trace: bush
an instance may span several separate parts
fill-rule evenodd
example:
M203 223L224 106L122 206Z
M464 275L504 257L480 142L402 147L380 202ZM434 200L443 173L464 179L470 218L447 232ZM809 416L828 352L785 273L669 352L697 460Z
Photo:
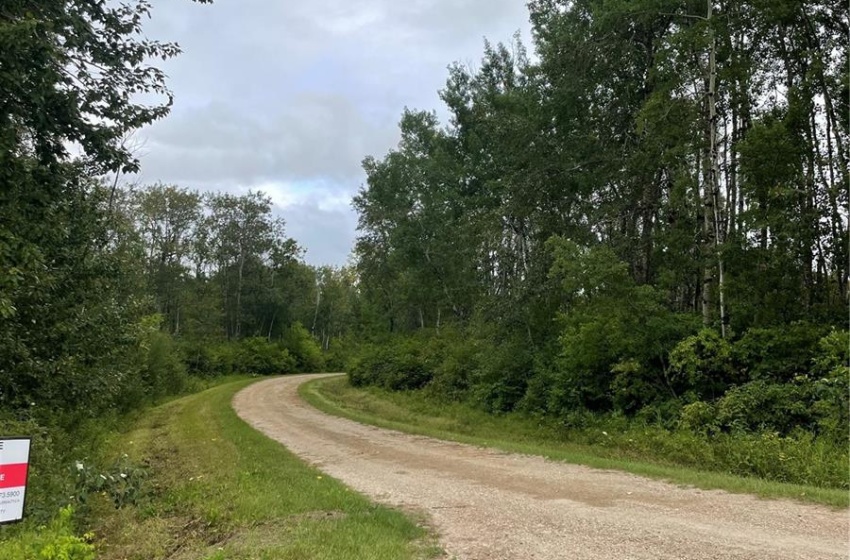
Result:
M489 412L507 412L513 410L524 396L534 369L532 354L526 341L518 338L500 344L486 343L478 359L478 365L472 375L472 397L475 402Z
M603 245L581 246L568 239L553 237L546 243L554 258L549 277L562 285L563 311L559 316L561 349L552 394L552 404L558 415L563 415L579 406L594 411L610 411L614 405L612 388L613 370L619 368L615 375L622 374L618 388L629 389L634 397L641 388L628 386L635 384L648 388L661 388L665 382L662 375L669 352L683 337L695 331L695 315L670 312L664 292L649 285L638 285L629 273L629 266L609 247ZM656 394L648 398L626 399L619 406L633 410L656 399ZM638 380L629 379L630 373L640 373Z
M226 375L234 373L240 370L240 359L237 344L233 342L223 342L209 346L210 366L211 371L218 375Z
M209 377L217 374L213 366L213 357L209 342L194 341L181 341L180 350L183 361L189 374L199 377Z
M116 399L117 408L120 412L125 413L167 395L179 394L187 388L188 379L183 354L169 334L161 331L162 315L154 314L142 318L136 327L137 346L131 356L132 370L122 377Z
M670 397L669 393L665 395L663 386L658 383L659 376L651 372L636 360L626 360L614 365L611 372L614 377L611 386L614 410L631 416L641 410L645 410L658 403L665 396Z
M844 330L845 331L832 330L831 332L819 340L813 361L812 374L821 377L840 377L844 375L850 367L850 331Z
M846 447L850 430L850 378L850 331L833 331L819 341L812 369L812 390L815 400L813 410L818 419L818 429L821 434L837 444Z
M793 429L801 427L810 430L815 427L816 419L812 407L813 399L810 383L772 383L762 380L757 380L731 389L716 403L718 424L723 428L733 431L774 431L784 435L790 433Z
M297 370L301 372L308 373L319 372L324 370L324 359L321 348L315 338L301 324L296 322L284 333L283 340L283 344L295 360Z
M361 386L372 385L395 391L421 389L433 379L433 364L426 363L423 348L419 341L414 339L395 339L384 344L380 344L364 347L359 356L353 361L349 376L351 384L355 386Z
M269 375L293 372L296 368L296 360L287 349L278 344L273 343L264 338L245 338L237 343L236 354L237 371L262 375Z
M59 515L46 526L37 531L22 533L19 537L4 541L0 541L0 558L6 558L18 560L96 560L95 548L90 542L94 536L89 534L80 537L74 536L73 525L73 517L74 511L70 506L60 510Z
M797 376L808 374L822 337L827 334L825 327L803 322L799 322L779 327L751 329L733 346L733 358L738 366L750 381L762 379L775 382L790 382Z
M691 392L699 399L715 399L722 395L732 384L742 381L732 362L732 348L728 341L721 338L714 329L703 329L698 334L686 338L677 344L670 353L669 359L671 376L681 392Z
M444 327L439 333L428 341L427 353L433 365L433 378L426 388L431 397L444 401L457 402L468 398L473 384L473 373L481 367L481 356L492 348L487 342L451 327Z
M151 334L144 349L143 364L141 375L142 382L147 396L154 399L167 395L179 394L185 390L188 382L186 368L179 351L171 336L159 331Z
M691 432L710 435L716 433L719 427L717 419L717 412L714 405L701 401L697 401L683 406L680 417L680 427Z
M100 494L108 498L116 509L129 505L137 505L150 494L146 482L148 478L148 470L145 465L133 463L125 453L108 468L102 469L78 460L71 468L75 483L74 499L81 507L85 508L93 495Z
M244 373L271 375L296 371L296 361L289 351L280 343L271 342L261 336L233 341L209 342L205 343L195 342L183 345L183 354L186 366L193 374L204 377Z
M332 372L342 372L347 371L350 361L356 353L357 347L354 342L346 338L333 338L329 341L328 348L324 354L325 370Z

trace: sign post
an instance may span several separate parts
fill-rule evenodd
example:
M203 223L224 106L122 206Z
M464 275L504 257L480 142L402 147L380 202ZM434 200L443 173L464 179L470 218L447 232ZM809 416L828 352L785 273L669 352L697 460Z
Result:
M27 437L13 438L0 438L0 524L16 522L23 519L31 442L31 438Z

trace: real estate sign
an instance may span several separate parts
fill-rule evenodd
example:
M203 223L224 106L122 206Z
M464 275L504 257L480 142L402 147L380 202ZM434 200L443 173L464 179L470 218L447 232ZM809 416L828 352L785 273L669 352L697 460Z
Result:
M0 438L0 524L20 521L23 517L31 442L30 438Z

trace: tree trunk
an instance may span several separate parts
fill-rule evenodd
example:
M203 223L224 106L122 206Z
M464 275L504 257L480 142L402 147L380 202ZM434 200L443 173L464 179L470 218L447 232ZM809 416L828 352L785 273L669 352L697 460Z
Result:
M321 296L321 287L317 285L316 303L314 311L314 316L311 328L311 334L315 335L316 328L317 324L318 313L320 304Z
M235 322L234 329L234 334L235 338L239 338L241 330L241 301L243 282L244 265L245 261L244 255L240 255L238 270L236 300L236 307L234 315Z
M713 0L707 0L707 18L709 25L710 41L708 77L708 127L709 141L708 186L710 190L711 212L707 218L711 219L713 241L717 266L717 288L722 337L726 339L728 318L726 314L725 293L725 275L722 248L724 237L719 179L717 136L717 130L716 69L716 40L713 28L711 27L713 14Z

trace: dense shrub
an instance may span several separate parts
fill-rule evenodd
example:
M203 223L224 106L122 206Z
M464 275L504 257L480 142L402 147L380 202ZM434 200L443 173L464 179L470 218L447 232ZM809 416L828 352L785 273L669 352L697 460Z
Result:
M125 454L105 468L77 460L71 467L74 480L74 489L73 500L82 508L86 508L92 496L99 495L109 500L116 509L130 505L137 505L149 496L151 490L147 483L148 477L148 470L146 465L135 463Z
M850 334L799 323L785 333L780 329L756 329L735 340L724 340L712 329L695 330L693 319L658 310L653 292L636 289L627 305L619 298L606 300L603 293L574 305L570 315L561 317L561 336L549 346L535 347L523 336L507 337L493 329L445 329L440 333L425 331L362 348L349 371L352 385L372 385L395 391L422 390L423 399L461 401L491 413L532 415L540 425L555 426L562 438L607 449L613 456L657 459L672 464L786 482L847 489L848 433L850 410ZM635 312L653 326L637 327ZM761 344L776 351L771 357L756 347Z
M218 374L214 371L213 364L213 356L209 341L204 342L197 340L193 340L189 341L181 340L179 346L182 358L188 373L194 376L201 377L208 377Z
M771 383L764 380L756 380L729 390L716 404L717 422L721 427L734 431L759 431L764 430L775 431L781 434L787 434L797 427L813 429L815 421L812 406L813 401L810 383Z
M472 373L472 398L476 404L491 412L507 412L513 410L525 395L533 370L533 358L528 343L521 339L515 339L487 345L477 357L477 367Z
M818 419L818 427L821 434L838 445L846 447L848 443L848 426L850 426L850 370L850 332L834 330L819 341L812 368L812 391L815 401L812 407Z
M771 371L781 371L780 377L786 377L796 371L800 372L787 382L772 381L772 376L757 374L758 379L732 387L713 403L698 401L686 406L682 411L681 425L690 430L708 433L718 430L744 432L766 430L784 435L801 428L817 435L825 435L835 440L846 442L848 422L848 387L850 372L846 364L849 341L847 331L833 331L813 345L806 343L807 358L796 357L792 360L784 362L777 360L771 362ZM748 354L754 337L762 339L768 335L767 329L760 329L753 337L746 334L738 345L729 345L706 332L682 342L671 354L671 366L679 375L686 376L698 387L701 378L707 375L722 375L729 370L732 355L739 351L741 355ZM798 333L790 337L799 340L799 332L809 333L809 329L797 325ZM760 363L748 371L767 372Z
M0 558L4 558L19 560L96 560L95 548L90 542L94 535L86 535L79 537L75 535L73 519L74 512L72 508L67 507L60 510L59 515L48 524L39 530L23 533L21 537L0 542Z
M788 382L793 380L795 376L808 374L812 365L812 360L818 350L819 341L829 330L825 327L803 322L797 322L778 327L749 329L734 345L733 352L736 365L750 380L763 379L776 382Z
M427 388L429 392L434 398L452 401L459 401L468 397L473 381L473 372L481 371L481 356L492 347L475 338L466 336L460 332L453 329L445 329L439 334L442 344L439 350L441 354L434 368L433 377Z
M635 359L620 361L612 367L613 380L611 384L612 399L614 410L631 416L650 407L657 407L660 402L671 397L671 389L662 382L663 377L654 372Z
M239 358L239 349L236 342L221 342L221 343L210 345L209 349L210 355L210 366L212 371L219 375L225 375L234 373L238 371L247 372L247 370L241 369Z
M347 371L350 361L357 354L357 345L353 340L346 338L333 338L328 342L328 347L324 354L325 369L330 372L343 372Z
M224 341L201 343L188 343L183 346L182 352L187 368L195 375L204 377L246 373L268 375L294 372L298 370L296 359L282 343L269 341L261 337L253 337L234 341Z
M372 385L392 390L405 390L420 389L430 382L433 377L433 364L427 363L423 345L417 339L405 339L399 338L380 344L371 345L363 348L359 356L353 360L349 375L349 379L354 386Z
M264 338L257 337L242 339L236 345L234 372L251 373L262 375L269 375L294 372L296 368L296 361L289 351L281 345L271 342Z
M685 338L671 350L669 360L671 377L680 391L693 394L696 399L714 399L720 396L733 384L743 380L732 362L732 346L713 329L703 329L698 334Z
M697 401L683 406L681 412L679 422L681 428L697 433L712 435L717 433L719 429L719 425L716 407L712 404L701 401Z
M164 396L178 394L185 390L188 382L186 367L178 348L171 336L159 331L150 335L146 342L146 346L143 351L144 355L141 377L147 396L154 399Z
M547 242L554 259L550 276L561 283L565 307L559 317L561 350L555 372L550 400L551 411L558 416L564 416L580 406L600 413L615 408L623 412L632 413L667 396L669 382L664 375L668 354L679 341L697 330L693 314L674 313L667 307L663 292L649 285L638 285L629 273L628 266L609 248L603 246L583 247L569 240L556 237ZM625 390L629 395L615 403L615 390ZM616 377L617 389L611 388Z
M283 345L295 360L297 370L304 373L319 372L324 370L324 356L317 340L299 323L295 323L283 334Z
M833 329L831 332L819 340L817 348L812 364L812 374L819 377L838 376L845 374L850 367L850 331L845 330L841 331Z

